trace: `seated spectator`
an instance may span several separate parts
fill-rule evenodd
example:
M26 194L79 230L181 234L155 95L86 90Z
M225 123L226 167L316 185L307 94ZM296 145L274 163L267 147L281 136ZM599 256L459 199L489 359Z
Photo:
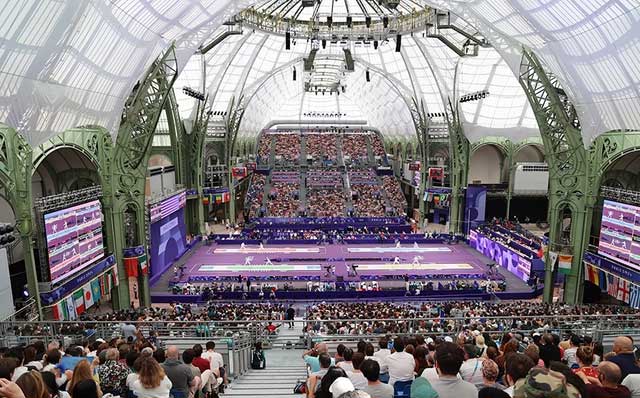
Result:
M530 371L535 365L531 358L523 354L517 353L512 353L506 358L505 371L505 384L509 387L505 390L510 396L514 396L514 387L518 381L526 378Z
M346 378L350 385L352 383L348 380L347 375L345 371L335 366L331 366L327 371L327 372L322 378L320 382L320 386L315 397L318 398L334 398L333 393L330 389L333 384L337 379L342 378ZM334 396L337 398L338 395Z
M70 381L67 384L66 389L70 394L72 398L86 398L83 396L74 395L75 387L79 384L83 382L89 381L93 382L93 372L91 366L87 360L83 360L78 362L73 370L73 374ZM98 384L97 389L99 395L103 395L99 385Z
M640 398L640 374L630 374L625 378L624 378L621 384L629 389L631 393L632 398Z
M306 364L309 366L312 373L319 372L321 368L320 357L321 354L326 354L328 350L326 343L317 343L312 349L303 353L303 358Z
M333 397L354 398L352 394L349 394L356 391L355 388L349 379L344 377L339 377L333 382L329 388L329 392L331 393Z
M0 378L10 380L12 380L12 377L17 364L16 360L13 358L0 358Z
M393 386L398 381L410 381L414 379L415 360L412 355L404 351L405 349L404 337L396 337L394 341L393 353L387 357L385 361L388 367L389 379L389 384Z
M21 375L16 382L26 397L31 398L51 398L47 387L44 382L40 373L36 370L32 370L28 372Z
M599 383L588 383L586 386L586 390L589 397L606 398L631 398L631 391L625 386L620 384L622 371L620 367L615 363L608 361L603 361L598 366L598 379Z
M99 366L96 372L100 381L100 387L103 393L110 393L114 395L121 395L125 393L126 389L126 381L130 371L128 367L119 361L119 349L111 348L106 351L106 362L102 365Z
M137 361L136 366L138 369L138 373L129 375L127 379L127 388L137 397L144 398L158 397L168 397L173 384L166 375L163 369L153 357L147 356L141 356Z
M71 398L102 398L102 393L98 384L92 379L86 379L79 382L75 385L71 391Z
M416 347L414 354L415 366L414 372L417 376L421 375L424 370L429 367L429 362L428 364L427 356L429 352L427 347L423 345L420 345Z
M57 383L56 376L53 372L47 371L43 371L41 374L43 380L51 397L52 398L70 398L68 392L61 390Z
M394 389L391 385L383 383L379 380L380 371L380 367L377 361L370 359L365 359L360 366L360 369L367 381L367 385L361 389L368 393L373 398L393 398L394 394Z
M360 352L353 353L352 362L353 370L350 372L348 372L348 376L355 388L360 390L364 389L367 385L367 380L359 368L364 360L364 354Z
M629 337L621 336L614 339L613 350L616 355L608 359L611 362L615 363L619 368L621 372L621 381L629 374L640 374L640 368L637 364L634 352L633 342Z
M327 352L323 352L318 355L320 366L320 370L316 372L311 372L307 380L307 385L310 397L313 398L320 385L319 381L322 379L332 365L333 360Z
M465 354L463 350L455 343L444 342L436 348L435 359L435 366L438 373L438 380L432 383L432 387L438 394L439 398L458 398L475 397L477 394L477 388L471 383L457 377L463 363Z
M345 348L343 355L344 360L340 362L335 366L337 366L344 370L348 373L353 371L354 367L353 366L352 360L354 353L352 349L350 348Z
M193 349L195 356L192 361L192 365L197 367L202 374L207 370L211 370L211 365L210 361L202 357L203 351L203 347L199 344L194 344Z
M190 367L179 360L179 349L175 346L169 346L166 352L166 360L162 366L165 373L171 382L172 384L172 391L176 392L185 398L189 396L189 389L196 383Z
M535 344L530 344L524 349L524 354L531 358L534 363L537 367L538 366L544 367L544 363L545 362L540 359L539 351L539 347Z
M410 398L439 398L438 393L434 389L430 382L425 378L419 377L412 383L410 393Z

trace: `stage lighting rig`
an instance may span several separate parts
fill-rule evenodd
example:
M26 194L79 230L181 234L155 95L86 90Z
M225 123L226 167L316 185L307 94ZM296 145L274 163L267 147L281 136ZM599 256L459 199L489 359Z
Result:
M483 90L477 92L466 94L460 97L459 103L460 102L461 103L475 101L483 99L489 96L489 94L488 90Z
M202 93L190 87L186 86L184 87L183 88L183 93L188 96L197 99L201 101L205 101L205 95Z
M16 241L17 235L17 230L13 225L5 223L1 223L0 226L0 248L7 246Z

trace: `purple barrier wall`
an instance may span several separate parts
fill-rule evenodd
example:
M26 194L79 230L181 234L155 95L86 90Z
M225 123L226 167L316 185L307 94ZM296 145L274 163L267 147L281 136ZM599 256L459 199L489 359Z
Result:
M508 247L489 238L475 230L471 230L469 236L469 245L494 261L502 267L512 273L525 282L528 282L530 274L532 270L536 271L544 269L544 262L539 259L526 258L522 255L512 250Z

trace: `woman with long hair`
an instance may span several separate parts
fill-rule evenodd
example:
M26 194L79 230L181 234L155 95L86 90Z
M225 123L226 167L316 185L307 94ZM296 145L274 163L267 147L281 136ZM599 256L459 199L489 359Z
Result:
M315 395L316 398L333 398L332 393L328 390L334 381L340 377L348 377L346 372L342 369L335 366L331 366L327 371L327 372L322 378L320 382L320 389Z
M90 363L86 360L82 360L76 364L75 368L74 368L72 377L67 386L67 390L70 394L72 398L88 398L81 396L74 396L74 387L79 383L84 380L90 380L94 382L93 374L92 369ZM97 388L100 396L102 395L99 386Z
M98 384L92 379L84 379L79 381L75 384L70 392L72 398L102 398L102 393Z
M16 383L24 393L25 397L32 398L48 398L50 397L48 389L38 371L33 370L28 372L21 375L16 381Z
M172 383L166 375L163 368L159 365L154 357L145 355L138 358L134 366L139 372L131 374L127 377L127 386L132 393L138 398L168 398L172 387Z
M427 356L429 352L427 348L423 345L418 345L415 349L414 355L415 367L414 371L417 376L421 375L424 369L428 368L429 366L427 359Z

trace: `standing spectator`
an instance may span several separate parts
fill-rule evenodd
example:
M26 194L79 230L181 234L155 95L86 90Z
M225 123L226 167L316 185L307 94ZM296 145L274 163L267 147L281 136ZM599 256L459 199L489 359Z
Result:
M576 352L576 356L578 368L573 370L576 373L582 373L589 377L598 378L598 372L597 368L593 366L594 356L592 347L587 346L580 346Z
M484 385L482 373L482 359L478 357L478 351L476 346L472 344L464 344L465 360L462 365L459 372L462 379L474 384L477 388L481 388Z
M131 374L127 380L127 385L129 389L136 397L143 398L161 398L168 397L172 386L172 383L166 375L163 369L153 357L147 356L141 356L136 363L136 366L139 370L137 374Z
M292 304L291 304L287 310L286 312L287 320L289 320L289 327L290 329L294 327L295 311Z
M412 355L404 351L405 345L403 337L397 337L394 341L394 350L395 352L388 356L385 361L388 367L389 379L389 384L394 385L396 381L409 381L414 379L415 360Z
M601 398L631 398L631 391L625 386L619 384L621 380L621 368L616 364L609 361L602 361L598 367L598 371L599 375L598 379L599 383L590 383L586 385L587 395L588 397Z
M390 341L386 337L382 337L379 341L379 350L372 354L376 361L377 360L380 366L380 371L381 377L380 377L382 381L388 381L388 367L386 363L386 358L392 353L388 347Z
M523 354L517 353L512 353L507 359L505 370L505 384L509 387L505 390L510 396L514 396L514 385L520 380L526 378L529 372L535 365L531 358Z
M181 397L185 398L189 396L189 390L192 385L195 384L193 375L189 366L179 361L179 349L175 346L169 346L166 352L167 359L162 366L167 376L172 384L172 392L178 393Z
M390 385L383 383L379 380L380 371L380 367L377 361L370 359L365 359L360 367L361 372L367 380L367 385L362 390L368 393L373 398L393 398L394 394L394 388Z
M576 353L581 343L581 339L578 335L572 334L569 340L570 347L564 350L564 354L562 359L565 361L570 368L577 368L578 364L577 360Z
M560 349L557 344L555 344L554 338L552 334L547 333L542 336L541 343L542 343L539 347L540 355L540 359L542 359L546 368L549 368L550 362L555 361L561 361L561 356Z
M118 349L111 348L106 351L106 362L102 365L98 367L97 372L100 382L100 387L104 394L109 393L115 395L124 395L126 388L126 381L130 371L128 367L119 361L119 354Z
M499 371L497 364L493 360L489 359L484 359L482 363L482 373L483 383L482 388L488 387L495 388L502 390L506 388L497 382Z
M636 363L636 359L635 357L633 343L631 339L625 336L621 336L614 339L613 351L617 354L608 360L618 365L621 371L621 380L624 380L628 374L640 374L640 368Z
M433 389L437 392L440 398L473 398L477 396L477 389L473 384L457 377L464 360L464 351L454 343L445 342L436 347L435 360L435 364L439 377L432 385Z

